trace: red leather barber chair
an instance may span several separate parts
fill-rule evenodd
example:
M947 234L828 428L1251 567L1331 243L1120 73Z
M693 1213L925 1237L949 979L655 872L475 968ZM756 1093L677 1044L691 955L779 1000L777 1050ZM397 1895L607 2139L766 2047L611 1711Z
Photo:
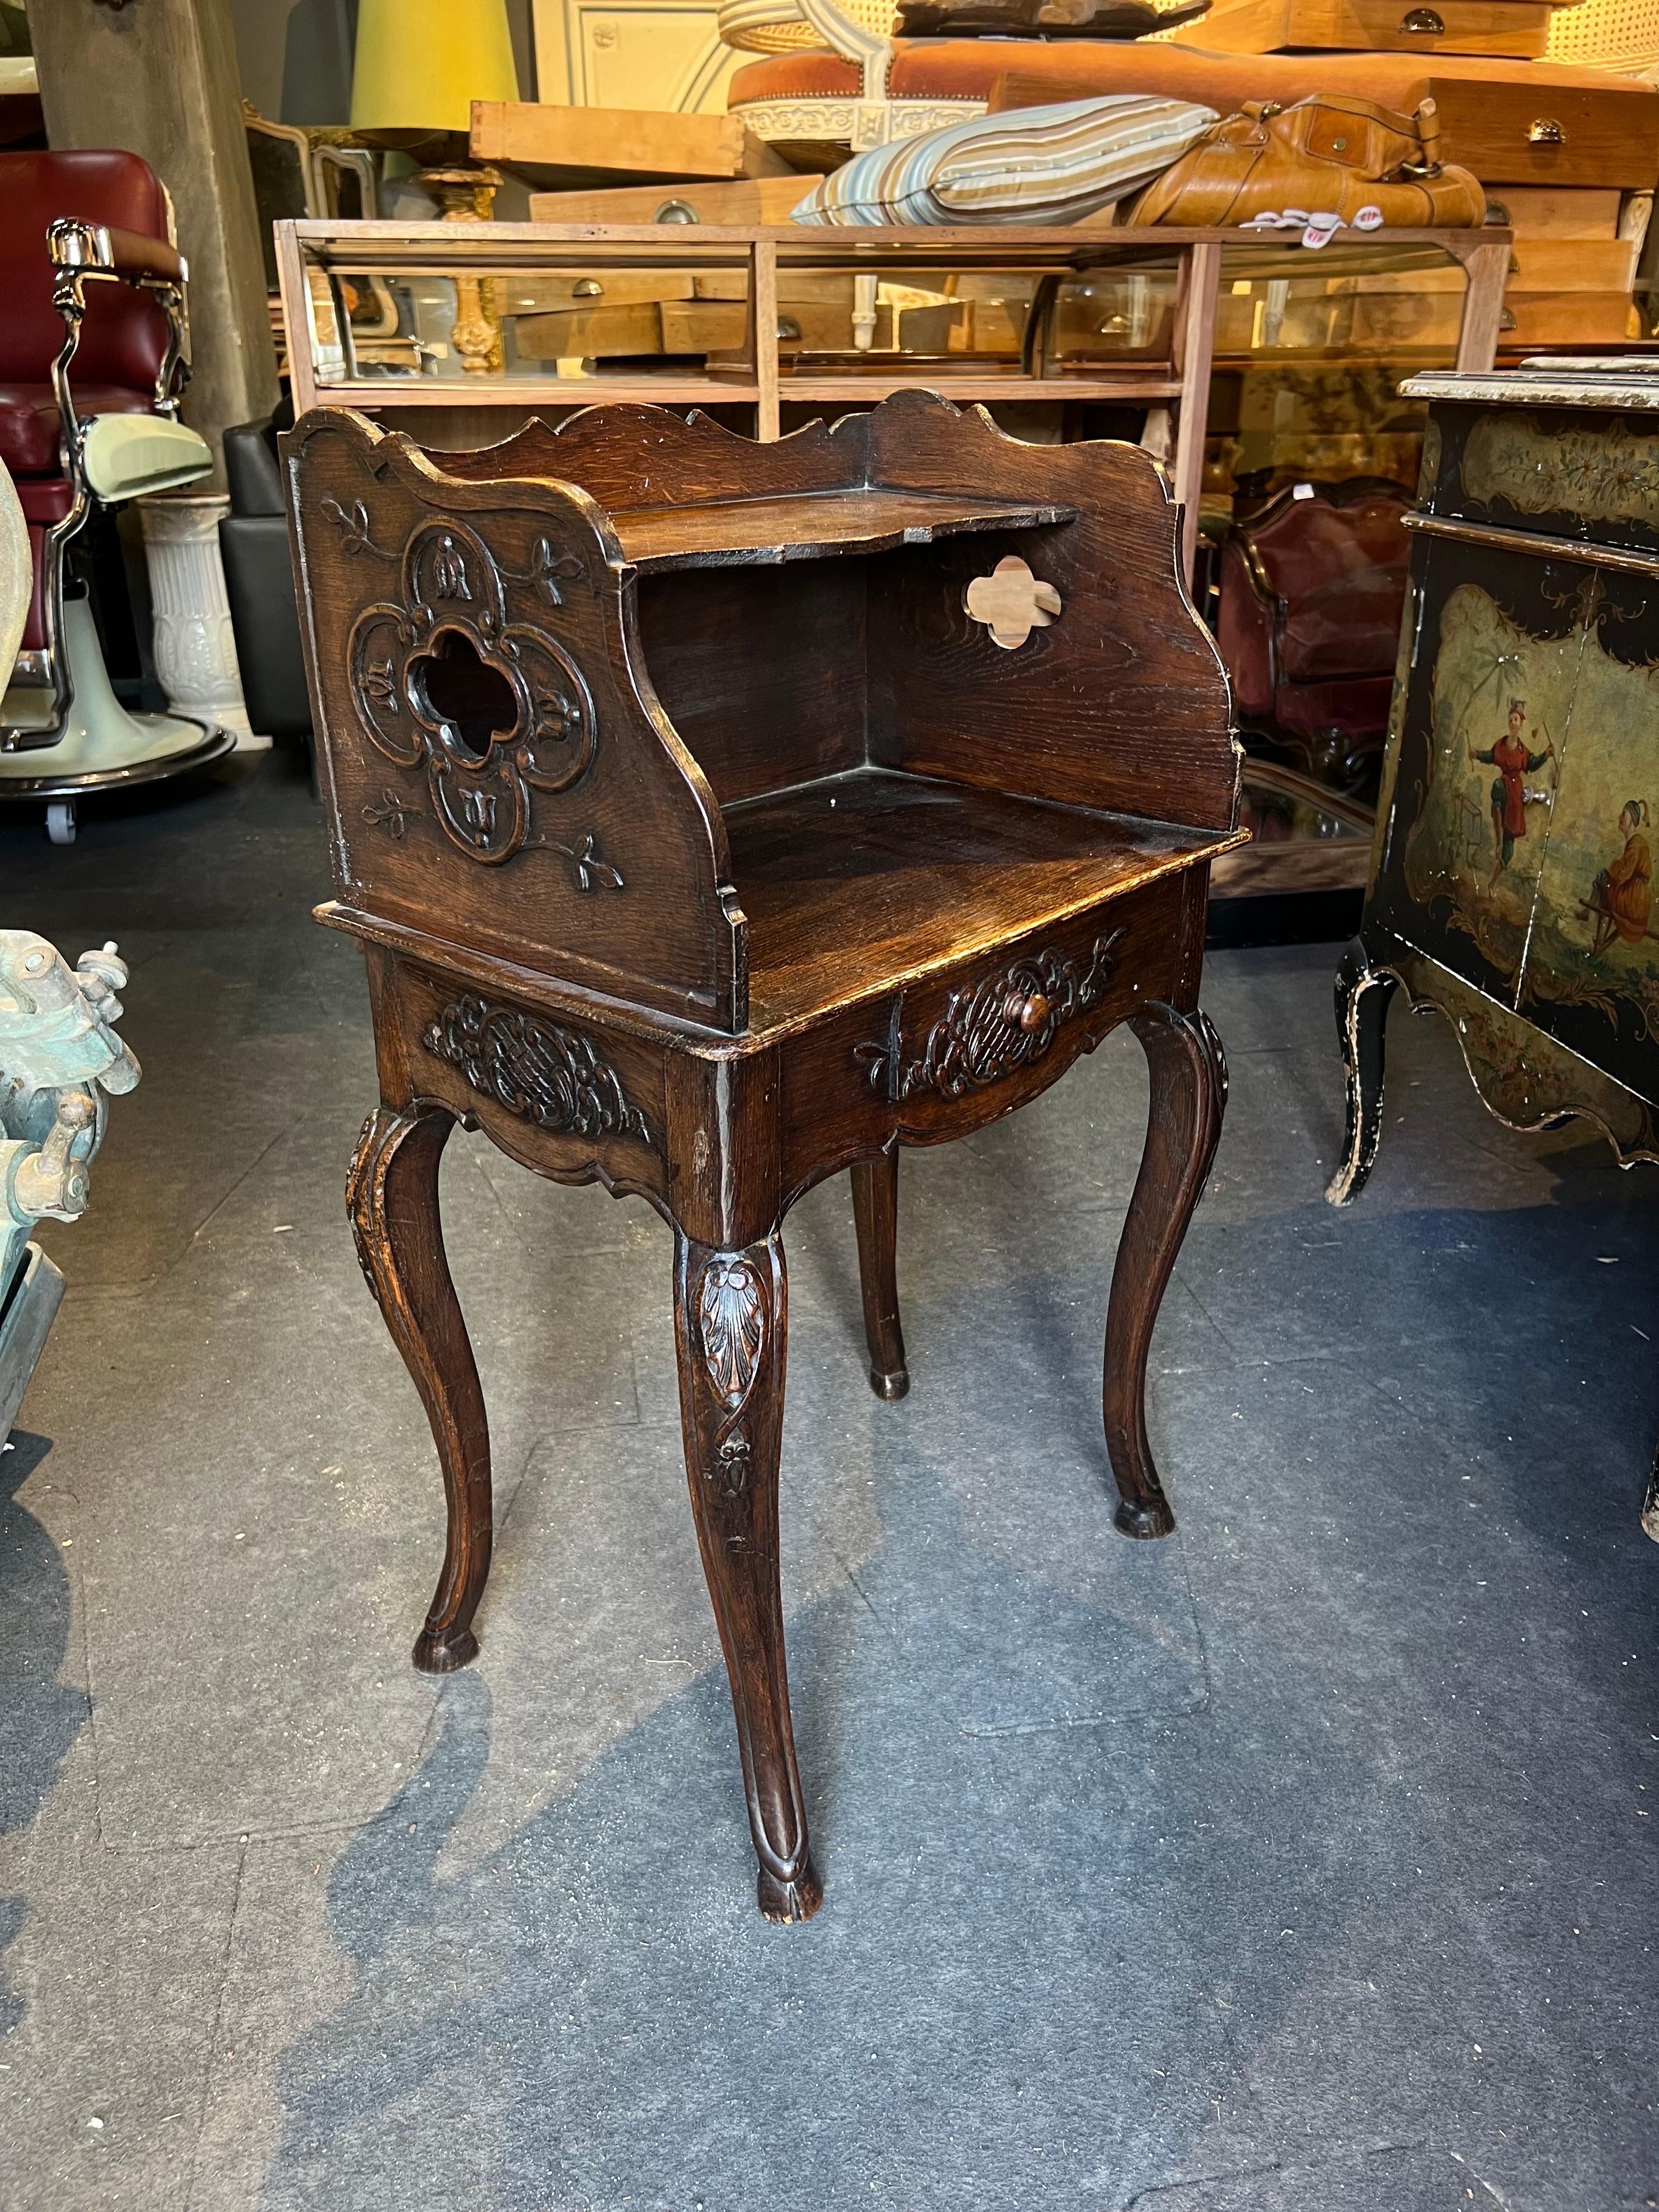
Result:
M72 836L75 799L83 792L155 780L198 767L230 750L234 735L183 715L129 715L112 695L85 590L75 580L68 556L93 507L173 489L211 472L212 453L202 438L174 419L185 378L185 264L173 242L171 209L161 182L138 156L117 150L0 153L0 460L14 480L27 529L33 582L21 642L0 714L0 799L46 800L53 838Z

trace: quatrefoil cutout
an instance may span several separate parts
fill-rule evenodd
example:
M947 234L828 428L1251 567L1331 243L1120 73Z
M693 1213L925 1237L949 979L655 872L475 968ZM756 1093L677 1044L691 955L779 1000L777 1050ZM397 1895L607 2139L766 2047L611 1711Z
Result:
M532 793L559 794L582 779L593 761L598 733L592 696L574 659L538 624L509 623L501 571L482 538L459 520L426 519L411 531L401 556L402 600L369 605L359 613L347 643L347 659L356 713L370 744L396 766L425 769L434 817L448 840L479 862L496 866L515 854L529 838ZM498 725L468 732L434 695L434 664L458 646L495 680L502 711Z
M1049 626L1062 611L1061 597L1053 586L1035 577L1024 558L1011 555L1000 560L990 575L975 578L967 587L963 601L969 617L986 625L994 643L1004 649L1014 650L1024 644L1032 629Z

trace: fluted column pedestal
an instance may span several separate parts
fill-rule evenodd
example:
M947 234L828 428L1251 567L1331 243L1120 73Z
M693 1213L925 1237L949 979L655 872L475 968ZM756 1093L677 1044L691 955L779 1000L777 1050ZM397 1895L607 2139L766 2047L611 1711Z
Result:
M139 501L154 611L154 656L157 676L173 710L235 732L239 750L263 749L271 741L252 732L243 694L217 533L218 521L229 512L229 501L216 494L165 495Z

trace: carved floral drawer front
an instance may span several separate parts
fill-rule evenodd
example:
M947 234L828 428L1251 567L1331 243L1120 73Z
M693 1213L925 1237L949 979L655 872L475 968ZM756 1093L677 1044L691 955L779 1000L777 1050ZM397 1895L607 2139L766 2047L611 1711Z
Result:
M1180 991L1182 884L1172 878L1040 931L1012 952L1006 949L851 1009L817 1034L790 1041L781 1050L786 1132L822 1112L826 1097L839 1101L848 1137L883 1143L895 1132L921 1142L951 1136L1001 1115L1045 1088L1137 1006Z
M665 1105L660 1054L630 1037L604 1031L578 1018L526 1007L433 974L410 988L410 1039L420 1089L483 1121L499 1144L518 1152L548 1150L537 1139L568 1140L555 1150L598 1158L625 1146L638 1170L641 1152L654 1164L644 1179L655 1182L665 1152Z
M1062 1030L1100 1004L1117 968L1124 929L1103 927L1083 950L1073 953L1057 944L1031 951L951 988L941 1010L933 992L899 993L891 1000L884 1033L854 1047L854 1058L866 1071L869 1086L877 1097L898 1104L930 1092L945 1099L958 1099L1036 1064L1050 1052Z

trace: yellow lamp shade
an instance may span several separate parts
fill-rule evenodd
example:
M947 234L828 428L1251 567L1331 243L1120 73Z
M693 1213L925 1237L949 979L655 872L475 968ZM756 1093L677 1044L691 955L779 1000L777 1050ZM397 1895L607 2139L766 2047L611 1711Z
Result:
M468 131L474 100L517 101L520 93L504 0L359 0L350 123L361 129Z

